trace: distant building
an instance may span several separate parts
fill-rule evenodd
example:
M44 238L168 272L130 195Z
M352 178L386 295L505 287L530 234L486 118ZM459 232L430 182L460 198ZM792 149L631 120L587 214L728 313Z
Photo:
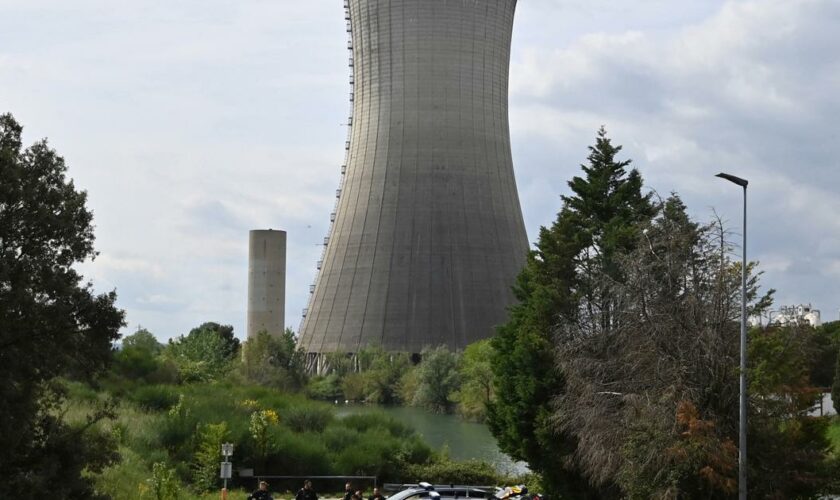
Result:
M816 327L821 325L820 311L812 308L811 304L801 304L799 305L783 306L778 309L770 312L770 324L780 326L802 326L806 325Z
M249 233L248 300L246 328L248 338L252 338L259 332L264 330L274 336L281 336L285 329L285 292L286 270L286 231L269 230L253 230Z

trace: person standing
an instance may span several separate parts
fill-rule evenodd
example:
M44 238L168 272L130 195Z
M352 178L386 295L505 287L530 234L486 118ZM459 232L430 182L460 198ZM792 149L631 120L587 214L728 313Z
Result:
M374 486L372 495L367 499L370 500L385 500L385 497L381 494L379 488Z
M294 500L318 500L318 496L312 487L312 484L310 480L306 480L303 487L297 493Z
M352 500L354 493L352 488L352 484L348 481L345 485L345 493L343 499L344 500Z
M247 500L273 500L273 498L268 490L268 483L265 481L260 481L257 489L247 497Z

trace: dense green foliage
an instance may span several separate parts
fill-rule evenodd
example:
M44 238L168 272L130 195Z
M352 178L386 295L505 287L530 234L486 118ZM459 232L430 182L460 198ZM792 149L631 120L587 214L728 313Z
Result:
M304 353L298 349L293 331L287 328L281 337L274 337L264 331L258 332L257 336L244 343L242 351L242 363L240 367L240 372L246 380L262 385L280 389L295 390L301 388L306 382L304 362Z
M416 481L412 474L454 478L456 474L502 482L488 464L452 462L445 454L435 454L411 429L384 414L354 415L336 419L330 405L313 401L295 392L305 385L308 395L320 391L329 398L354 394L354 399L386 403L401 402L407 374L428 373L411 395L430 385L431 375L442 380L458 380L459 355L440 348L415 367L408 356L371 349L359 353L354 361L344 356L333 356L334 374L307 381L303 371L303 358L290 331L279 339L263 333L243 343L241 352L230 353L218 328L206 328L207 323L163 347L143 328L125 338L109 374L99 379L94 387L79 383L68 384L74 394L70 421L106 399L119 398L114 420L95 425L97 432L118 437L120 462L95 474L99 493L123 498L132 491L144 498L191 498L218 487L218 450L222 440L236 443L235 460L237 467L251 467L258 473L310 475L348 474L377 475L381 480ZM433 384L438 396L453 404L458 385ZM160 373L167 373L172 377L161 382Z
M416 481L417 477L454 478L461 474L493 484L504 480L487 463L454 463L444 455L434 453L411 428L381 412L335 418L331 405L311 401L300 395L281 393L264 387L215 382L157 386L156 390L174 403L165 408L145 409L129 401L139 399L134 393L144 390L144 385L126 389L126 399L116 408L115 419L97 423L97 432L115 436L119 439L121 461L95 476L99 493L123 497L126 491L144 491L146 496L153 498L155 489L177 487L184 498L218 487L219 444L226 439L235 443L234 460L236 467L253 467L258 474L311 475L347 474L376 475L383 481ZM82 417L94 403L108 395L96 392L81 383L69 383L73 398L67 412L69 421Z
M840 413L840 355L835 364L835 371L833 383L831 387L831 393L833 405L835 409Z
M463 418L474 421L483 422L486 417L486 408L495 398L491 360L493 351L489 339L469 344L464 351L458 363L461 381L460 388L454 396L458 403L457 411Z
M460 374L458 370L459 355L450 351L446 347L441 346L433 349L425 349L422 354L422 359L417 369L417 389L414 396L414 405L424 407L436 412L451 412L455 403L452 396L460 388Z
M419 406L435 412L458 412L474 420L482 420L484 413L484 398L492 396L492 392L480 384L489 382L485 376L490 361L486 357L488 349L485 341L471 348L469 356L465 356L460 352L453 352L442 346L424 349L418 364L413 364L409 355L405 353L388 353L379 348L368 348L358 352L355 359L342 355L332 355L328 357L330 369L327 375L312 377L305 390L306 394L315 399L351 401L382 404L402 404ZM472 382L468 389L462 391L462 382ZM473 389L480 392L473 396Z
M411 428L381 413L336 418L331 406L304 397L388 404L411 404L480 421L486 417L503 450L529 463L539 488L563 498L727 498L735 493L737 456L737 292L741 267L730 261L723 225L691 222L678 196L656 202L642 192L642 179L600 129L582 177L574 177L554 225L541 229L539 240L516 284L517 303L494 339L469 345L463 353L431 346L415 365L409 355L370 348L350 357L338 352L327 357L330 374L309 379L292 331L276 338L263 332L241 345L231 326L207 322L163 346L142 327L113 349L124 314L114 307L115 293L95 295L73 266L94 257L92 215L85 207L86 195L66 179L64 161L42 141L23 151L19 125L8 114L0 117L0 369L3 410L0 419L1 466L6 478L4 493L15 497L199 499L218 487L219 446L227 440L236 444L234 463L262 474L320 475L335 474L377 475L381 481L417 481L497 484L505 481L486 462L453 462L445 452L435 454ZM831 385L836 408L840 406L840 321L813 328L769 328L750 332L750 467L752 496L772 498L813 497L840 489L840 422L807 415L822 388ZM756 313L770 306L771 293L759 298L756 264L748 266L750 312Z
M113 371L126 378L151 383L157 383L176 382L179 377L177 365L170 360L163 359L161 356L164 346L157 342L152 333L141 327L134 333L123 338L121 348L115 353Z
M511 308L509 321L499 329L492 343L495 352L492 361L496 391L503 396L488 407L488 422L502 449L518 459L527 461L532 469L542 473L552 493L570 495L581 498L591 494L589 487L566 463L575 446L574 437L554 432L550 422L552 400L563 391L563 374L555 366L552 332L560 317L573 319L581 312L578 306L584 298L592 307L584 313L596 316L605 329L612 327L615 305L609 301L609 295L597 287L601 274L616 280L621 277L616 262L635 245L642 225L656 213L649 196L641 194L642 178L636 169L627 170L630 162L616 159L622 147L613 146L603 127L598 133L595 145L589 148L588 164L581 165L586 177L575 177L568 183L573 194L563 197L563 207L551 228L541 228L535 251L531 252L514 289L518 303Z
M238 353L239 340L233 337L233 328L210 322L193 329L186 335L170 341L164 352L165 359L172 361L178 367L179 375L183 381L208 381L216 379L224 375L231 367L231 362Z
M10 114L0 115L0 278L0 395L3 407L0 417L0 467L4 475L4 494L18 498L44 497L79 498L92 496L89 483L81 474L81 470L98 471L115 458L108 438L92 429L92 423L108 413L102 409L92 408L87 420L68 426L56 411L64 397L62 391L51 382L56 376L68 374L89 378L102 370L111 359L111 345L123 323L123 313L115 307L116 293L96 295L90 283L84 283L74 266L95 257L92 215L86 208L86 193L76 189L72 181L67 179L65 161L42 140L23 150L21 139L22 128Z
M488 405L488 421L502 448L543 474L549 492L565 498L728 498L737 493L738 366L738 335L740 266L728 258L731 250L720 220L703 226L691 220L678 196L655 202L641 194L641 177L614 158L621 148L612 146L601 129L583 177L574 178L554 226L542 229L536 250L531 253L514 290L520 302L511 309L510 319L492 340L494 380L498 397ZM819 392L812 381L825 381L824 359L836 354L836 346L823 331L805 328L754 331L750 343L750 475L761 473L761 480L752 480L751 496L776 498L809 497L827 491L837 471L837 460L826 454L828 419L807 416ZM747 268L749 313L756 314L771 306L773 291L758 295L758 273L754 263Z
M818 387L830 388L834 379L834 368L837 362L838 356L838 350L840 350L840 321L834 321L825 323L814 329L814 333L811 337L812 341L812 354L809 359L810 364L809 369L812 384Z

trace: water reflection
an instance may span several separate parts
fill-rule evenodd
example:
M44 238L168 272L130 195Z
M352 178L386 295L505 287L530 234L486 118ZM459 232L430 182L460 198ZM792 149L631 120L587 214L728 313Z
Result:
M528 471L526 463L515 461L500 451L494 439L485 425L463 421L455 415L434 414L420 408L410 407L385 407L366 405L341 405L336 408L336 415L340 417L346 415L353 414L379 412L385 413L414 428L430 446L439 450L446 445L452 458L457 460L478 459L493 464L499 472L511 474L520 474Z

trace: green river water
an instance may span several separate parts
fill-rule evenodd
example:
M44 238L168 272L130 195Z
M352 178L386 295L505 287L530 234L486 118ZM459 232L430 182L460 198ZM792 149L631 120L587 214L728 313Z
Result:
M383 412L408 425L417 430L428 444L437 450L448 445L451 458L459 460L478 459L493 464L499 472L514 474L527 472L526 464L514 461L499 450L495 440L490 433L486 425L464 421L454 415L436 414L416 407L386 407L366 405L339 405L336 409L337 416L360 413Z

